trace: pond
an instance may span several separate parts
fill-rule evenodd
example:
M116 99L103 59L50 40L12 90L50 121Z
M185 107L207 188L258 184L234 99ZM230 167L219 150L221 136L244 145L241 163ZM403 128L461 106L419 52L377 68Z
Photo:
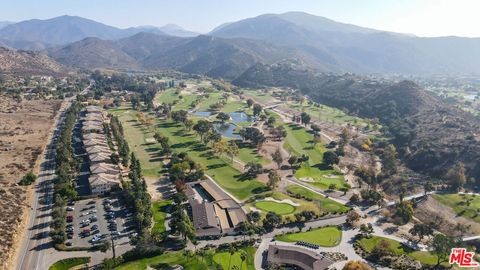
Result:
M246 122L252 122L254 118L248 115L244 112L231 112L233 113L229 113L229 114L231 118L233 123Z
M192 115L202 117L209 117L211 114L211 112L205 111L196 111L192 113Z
M228 113L231 118L231 122L223 123L217 122L213 124L215 130L223 136L227 138L236 139L242 139L239 135L234 133L237 127L236 123L241 123L250 122L254 121L254 118L248 115L244 112L231 112L233 113ZM212 115L212 113L207 111L196 111L191 113L192 115L202 117L208 117Z
M241 139L240 135L234 133L237 127L235 124L231 123L223 123L225 124L219 123L214 123L213 126L215 130L223 136L227 138L236 139Z

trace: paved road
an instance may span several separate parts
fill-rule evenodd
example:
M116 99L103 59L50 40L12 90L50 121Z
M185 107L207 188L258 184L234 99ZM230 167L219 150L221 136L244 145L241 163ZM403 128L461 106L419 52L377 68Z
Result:
M47 269L42 266L44 251L52 247L49 236L49 224L51 220L51 209L53 205L53 180L55 176L55 144L59 129L55 129L55 132L50 137L50 142L43 156L38 179L35 185L35 191L33 195L33 204L29 219L26 235L23 240L17 262L17 269ZM62 115L55 121L55 127L58 127L63 121L63 112L69 105L63 107Z
M35 184L30 215L27 224L27 229L26 234L22 241L18 255L16 269L20 270L39 269L48 269L49 265L45 264L45 257L48 250L54 250L49 237L49 224L51 220L51 209L53 205L53 180L55 177L55 151L56 139L60 132L59 128L63 122L64 118L64 113L70 106L75 96L65 100L61 107L54 124L55 129L49 136L47 140L49 143L43 154L40 167L39 176ZM90 86L83 90L81 94L85 94L89 90Z

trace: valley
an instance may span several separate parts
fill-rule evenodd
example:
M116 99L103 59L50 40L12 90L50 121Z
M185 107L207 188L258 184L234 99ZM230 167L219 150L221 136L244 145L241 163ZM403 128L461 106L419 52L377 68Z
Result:
M11 20L3 17L0 23L0 236L0 270L22 269L245 270L301 269L306 270L384 270L397 269L430 270L461 269L480 261L480 128L479 107L480 39L476 37L416 35L358 26L299 11L261 14L258 5L248 5L248 17L242 7L232 13L207 11L208 1L192 13L197 3L150 3L146 5L123 2L109 7L107 15L104 4L96 3L77 14L94 14L112 25L78 16L58 15L50 19L41 9L64 9L46 2L38 11L42 19ZM174 19L186 23L187 29L165 21ZM446 30L432 17L428 16L438 30ZM236 3L228 2L214 8L221 10ZM382 20L391 20L395 15L387 13ZM432 14L439 11L425 2ZM161 26L151 26L149 22L162 22ZM280 11L285 3L275 2ZM131 22L146 22L134 27Z

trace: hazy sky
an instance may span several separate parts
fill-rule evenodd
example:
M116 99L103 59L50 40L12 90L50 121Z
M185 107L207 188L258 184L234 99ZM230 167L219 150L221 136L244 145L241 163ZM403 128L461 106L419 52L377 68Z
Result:
M0 20L17 21L34 18L44 19L66 14L81 16L122 28L143 25L152 25L159 26L169 23L175 23L188 29L204 33L225 22L234 21L267 13L280 13L290 11L302 11L344 22L377 29L414 34L421 36L439 36L452 35L474 37L480 37L480 0L254 0L103 0L0 0Z

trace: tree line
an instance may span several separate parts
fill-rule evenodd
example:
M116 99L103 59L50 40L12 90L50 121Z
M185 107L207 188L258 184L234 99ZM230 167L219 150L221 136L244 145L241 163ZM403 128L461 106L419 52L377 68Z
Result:
M66 112L64 122L61 131L60 136L58 137L56 149L56 173L57 177L54 180L54 205L52 211L52 216L50 236L55 244L62 244L66 239L66 235L65 231L66 225L66 201L76 199L77 193L73 185L73 181L79 170L79 163L76 159L73 152L72 143L73 129L79 113L81 109L81 105L75 101Z

